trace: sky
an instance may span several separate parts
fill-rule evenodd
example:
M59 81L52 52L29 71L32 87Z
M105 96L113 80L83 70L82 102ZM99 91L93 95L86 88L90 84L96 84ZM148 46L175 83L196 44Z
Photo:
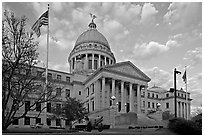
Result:
M79 35L88 29L88 25L91 21L90 13L94 14L98 17L94 20L97 26L97 30L105 36L115 57L117 62L130 61L134 64L151 78L151 82L148 84L150 88L155 85L167 89L173 86L173 71L175 68L183 73L177 76L177 88L186 90L182 77L185 70L185 66L187 66L187 70L188 90L191 94L192 102L192 109L194 109L201 106L202 102L202 3L197 2L195 3L185 2L181 3L161 2L134 2L130 3L124 2L117 3L105 2L88 2L84 3L78 2L61 2L51 3L50 1L50 34L49 57L49 68L66 72L69 72L69 68L68 57ZM42 14L46 11L48 2L41 3L33 2L19 2L15 3L11 2L7 3L3 1L2 6L2 11L7 10L13 11L17 17L26 16L28 20L26 27L27 31L31 31L31 27L38 18ZM46 33L47 29L44 25L41 29L41 36L35 40L39 42L38 52L40 53L38 66L44 66L46 57Z

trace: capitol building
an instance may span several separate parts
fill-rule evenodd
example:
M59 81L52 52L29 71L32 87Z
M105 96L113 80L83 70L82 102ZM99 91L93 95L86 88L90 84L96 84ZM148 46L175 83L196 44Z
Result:
M147 75L130 61L117 62L115 57L107 40L97 29L97 25L92 20L88 27L88 29L79 36L76 41L73 49L69 55L67 60L70 65L70 72L64 72L49 69L48 78L51 81L56 84L56 91L57 97L64 101L66 97L70 97L75 98L83 102L89 113L88 116L103 116L103 124L115 127L118 125L129 124L125 119L128 118L128 114L135 114L146 115L151 112L155 112L158 110L163 112L167 111L171 114L174 114L174 89L165 89L156 86L152 87L148 87L148 82L152 81ZM32 118L37 114L36 110L28 113L27 117L14 122L11 126L14 127L29 127L34 124L46 122L48 126L60 126L65 127L67 124L65 120L59 118L54 120L49 118L50 112L51 106L56 105L61 108L60 101L47 102L47 110L46 115L49 117L45 119L43 111L38 118ZM177 91L177 116L189 119L190 115L190 110L191 104L190 93L187 94L187 102L186 99L186 93L182 89ZM38 67L37 72L34 73L42 78L41 72L45 70L45 68ZM16 115L21 113L27 108L22 108ZM31 100L27 100L27 105L29 105Z

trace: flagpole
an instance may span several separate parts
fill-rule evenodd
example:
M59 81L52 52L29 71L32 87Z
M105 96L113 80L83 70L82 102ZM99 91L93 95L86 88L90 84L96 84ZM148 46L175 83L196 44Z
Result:
M186 78L186 84L185 82L186 86L186 119L188 120L188 109L187 108L188 108L187 95L187 67L185 65Z
M48 5L48 18L47 33L47 48L46 63L46 79L45 83L46 87L45 92L45 121L44 125L47 127L48 127L47 124L47 100L46 102L47 98L47 94L48 90L47 91L48 87L48 63L49 49L49 3Z

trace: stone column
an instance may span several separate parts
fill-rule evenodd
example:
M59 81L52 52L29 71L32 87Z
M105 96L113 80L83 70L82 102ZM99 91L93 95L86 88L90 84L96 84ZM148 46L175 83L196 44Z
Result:
M121 112L123 112L124 114L125 110L125 102L124 97L125 99L124 86L124 81L121 81Z
M130 103L129 102L130 106L130 112L134 112L134 94L132 88L132 83L130 83L129 86L129 94L130 92L129 97L129 101Z
M92 71L94 68L94 54L92 54Z
M140 86L141 85L137 84L137 113L141 113L141 106L140 108L141 104L141 92L140 94L141 90L140 92Z
M105 62L105 67L107 65L106 61L107 57L105 56L104 55L105 59L104 58Z
M112 79L112 96L115 96L116 98L115 91L115 81L116 80Z
M100 90L99 91L98 79L94 84L94 110L99 109L99 100L100 100L99 96Z
M88 68L88 54L85 54L85 62L84 65L85 63L84 68L86 71Z
M145 113L147 113L147 86L145 86L145 90L144 88L145 92L144 98L145 104Z
M89 112L93 111L92 110L92 105L90 97L89 98Z
M186 102L186 119L189 120L189 116L188 111L189 113L188 108L188 102Z
M99 53L99 57L98 68L102 67L100 65L101 59L101 55Z
M105 77L102 77L102 108L105 108Z

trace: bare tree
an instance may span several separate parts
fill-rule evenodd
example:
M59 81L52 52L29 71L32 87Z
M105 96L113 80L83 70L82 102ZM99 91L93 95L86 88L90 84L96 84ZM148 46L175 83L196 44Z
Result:
M44 92L45 88L44 87L45 78L34 75L34 71L38 68L34 66L37 64L38 53L37 50L38 46L38 42L34 40L32 31L29 33L25 30L27 19L24 15L22 18L15 17L14 13L6 11L4 11L4 15L2 23L2 129L6 130L11 123L15 120L20 119L26 117L28 112L36 109L37 105L53 100L56 97L52 94L53 90L48 90L48 92ZM16 113L24 106L27 100L32 100L29 108L24 110L21 114L16 117ZM45 105L39 113L38 117L45 107ZM53 84L48 84L49 87L53 87Z

